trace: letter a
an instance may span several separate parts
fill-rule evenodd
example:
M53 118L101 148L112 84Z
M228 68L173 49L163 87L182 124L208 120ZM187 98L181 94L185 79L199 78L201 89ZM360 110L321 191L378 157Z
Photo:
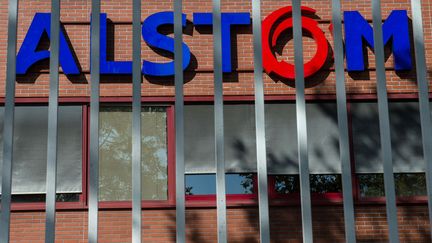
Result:
M32 22L25 37L21 47L17 55L17 66L16 71L19 76L25 74L32 65L42 60L49 58L50 54L49 50L42 50L38 51L37 48L39 44L44 33L46 33L50 38L50 13L36 13ZM63 70L65 74L70 75L79 74L79 70L73 56L65 37L63 31L60 31L60 41L59 60Z

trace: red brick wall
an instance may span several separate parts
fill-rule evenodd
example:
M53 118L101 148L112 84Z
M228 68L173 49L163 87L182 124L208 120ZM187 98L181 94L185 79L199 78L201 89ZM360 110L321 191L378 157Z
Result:
M77 77L67 77L61 74L60 92L61 96L89 96L89 33L90 1L63 0L62 5L61 18L84 74ZM188 81L185 86L185 95L213 95L212 82L213 78L212 67L213 63L212 44L213 36L209 34L201 34L194 28L184 35L184 40L197 60L196 66L189 69L186 75ZM224 87L224 95L253 95L253 57L251 28L240 28L236 38L237 47L235 47L237 59L234 63L238 70L231 75L226 75ZM102 2L102 12L108 13L108 17L114 24L114 33L108 33L108 38L114 38L114 60L132 60L131 39L131 1L122 1L108 0ZM17 96L24 97L33 96L44 97L48 96L48 61L32 69L28 75L19 78L19 83L17 87ZM375 93L374 59L371 51L369 51L369 71L365 72L360 75L346 73L348 93ZM50 12L50 0L30 0L20 3L18 48L20 46L31 20L36 12ZM414 72L396 74L393 69L392 55L387 62L387 75L389 92L394 93L416 92ZM118 77L106 76L101 79L105 82L101 87L101 96L131 96L130 76L122 76ZM313 87L307 89L308 94L331 94L335 92L334 72L331 66L307 82ZM167 78L157 79L144 79L142 90L144 96L168 96L173 95L172 79ZM333 44L329 30L331 7L330 1L304 1L303 5L317 9L320 25L331 45ZM0 57L0 70L5 70L7 15L7 0L0 0ZM266 95L293 94L292 82L284 82L272 79L264 74ZM187 15L188 20L193 21L192 12L211 12L211 1L184 0L184 11ZM155 12L172 10L172 1L152 1L143 1L142 8L142 19ZM431 24L431 1L423 1L423 14L425 30L427 54L431 52L432 44L430 37L432 33ZM369 1L343 1L342 10L359 10L366 18L371 19L371 10ZM222 5L223 11L230 12L251 12L251 2L243 0L237 1L231 1L223 0ZM382 4L383 16L387 16L394 9L406 9L410 11L409 1L384 0ZM142 41L142 53L143 59L151 61L170 61L171 59L156 54ZM273 11L281 7L286 6L286 2L265 0L262 3L262 14L263 18ZM315 52L315 45L309 38L305 37L305 60L309 59ZM292 60L292 40L284 49L282 59ZM0 72L0 82L4 82L5 72ZM4 85L0 84L0 97L4 92ZM432 62L432 55L428 55L428 67Z
M313 211L313 224L314 242L329 243L344 242L344 233L343 210L342 206L314 206ZM372 243L377 242L388 242L385 206L356 206L356 230L358 242ZM273 243L296 243L302 241L300 207L271 207L270 212L270 219L271 239ZM427 211L427 206L399 206L398 211L400 237L402 243L430 242ZM258 208L238 208L228 210L228 241L235 243L250 243L259 242ZM143 212L143 242L175 242L175 210L169 209L165 210L147 210ZM186 214L187 242L200 243L209 243L216 242L217 233L216 228L216 209L188 209ZM45 218L43 212L17 212L12 215L12 221L11 238L12 242L33 243L44 242L44 226ZM100 211L99 242L131 242L131 211ZM81 211L57 212L56 243L87 242L87 213Z
M89 62L89 22L91 1L77 0L62 0L61 19L83 72L83 76L71 77L60 75L60 96L65 97L87 97L90 91ZM194 29L183 37L197 60L196 67L187 71L186 75L185 94L196 96L213 95L213 72L212 35L199 33ZM233 64L238 68L234 73L225 77L224 95L253 95L253 56L251 28L242 28L236 38L237 45L235 49L237 58ZM108 39L114 34L114 60L132 60L131 44L132 40L131 25L132 1L104 0L102 4L102 10L114 24L114 33L108 33ZM356 228L358 242L387 242L387 232L385 207L381 205L356 206ZM426 205L416 206L408 205L398 207L400 237L402 242L429 242L429 225ZM334 206L313 207L314 235L316 242L343 242L344 232L343 213L342 206ZM271 228L272 242L301 242L301 219L299 207L271 207ZM146 210L143 214L143 232L144 242L175 242L175 211L171 209L165 210ZM229 241L241 243L258 242L258 214L256 208L230 208L228 212ZM111 210L100 212L100 242L130 242L131 232L131 211ZM11 232L12 242L44 242L44 212L13 212L12 217L12 225ZM216 214L215 209L202 209L191 209L187 211L187 234L188 242L216 242ZM87 228L87 213L82 211L62 211L58 214L57 235L57 242L86 242ZM47 97L49 86L48 62L44 62L32 68L28 74L18 78L16 97ZM35 12L50 12L50 0L20 0L19 16L18 43L19 48ZM369 70L360 75L346 74L347 92L353 94L368 94L375 93L374 58L369 50ZM390 93L416 93L415 76L414 72L396 74L393 69L392 57L386 62L387 86ZM4 97L7 39L7 0L0 0L0 97ZM130 76L107 76L102 78L101 96L132 96ZM313 79L306 81L312 86L305 91L309 94L335 94L334 70L331 66L322 71ZM171 78L144 79L142 87L142 96L172 96L174 92ZM304 1L303 5L316 9L321 27L332 46L332 39L328 29L330 21L331 6L330 1L310 1ZM428 71L432 65L432 0L423 0L423 11ZM264 74L266 96L295 94L291 83L275 80ZM172 1L151 0L142 2L142 19L155 12L172 10ZM187 15L188 20L193 21L192 12L211 12L211 1L184 0L184 11ZM234 1L222 0L223 12L251 12L251 1L242 0ZM359 10L366 18L371 19L371 10L369 1L342 1L342 10ZM409 1L383 0L382 5L383 16L387 16L392 9L410 9ZM286 5L288 1L264 0L262 4L262 14L263 18L273 11ZM153 61L171 61L156 54L142 41L142 59ZM304 37L305 61L312 57L315 50L313 42ZM292 61L292 40L284 49L282 58Z

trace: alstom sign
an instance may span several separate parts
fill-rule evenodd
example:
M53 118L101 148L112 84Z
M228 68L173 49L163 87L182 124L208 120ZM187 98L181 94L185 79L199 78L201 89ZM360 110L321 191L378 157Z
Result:
M268 15L262 22L262 41L264 70L269 74L275 74L283 78L294 79L294 67L291 63L277 60L274 49L278 39L283 32L293 27L291 15L292 8L288 6L277 10ZM358 11L345 11L344 15L345 43L345 57L348 71L365 71L365 46L374 49L373 30L370 24ZM394 59L394 67L396 71L412 70L412 63L409 30L409 19L406 10L393 10L383 23L383 38L385 45L390 45ZM50 13L36 13L17 55L17 75L25 75L30 67L40 61L49 58L49 50L39 50L38 48L44 34L50 35ZM329 43L317 21L309 16L315 15L315 10L307 7L302 7L302 25L303 33L307 33L316 43L316 52L311 59L304 64L305 77L309 77L322 69L327 60L330 51ZM173 25L173 12L159 12L151 15L145 19L142 25L142 38L150 47L172 53L174 52L174 38L158 32L158 28L164 25ZM222 57L223 73L232 73L232 61L231 52L232 44L231 37L232 27L237 25L251 25L251 18L250 13L221 13ZM127 75L132 74L132 61L107 61L107 14L101 13L100 18L100 74L105 75ZM66 75L76 75L81 73L71 47L66 40L66 34L62 28L60 32L60 64ZM152 76L169 76L174 75L174 61L162 63L143 60L142 74ZM212 26L212 13L194 13L192 17L194 26ZM182 43L183 51L183 69L187 68L191 62L191 51L186 43ZM186 17L183 13L182 24L186 26Z

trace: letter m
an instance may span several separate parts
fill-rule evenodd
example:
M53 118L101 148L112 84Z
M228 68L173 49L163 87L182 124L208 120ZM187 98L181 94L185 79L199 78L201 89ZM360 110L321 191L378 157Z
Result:
M369 47L374 48L373 34L373 30L371 26L361 14L357 11L344 11L345 39L346 53L347 67L348 71L361 71L365 70L364 57L364 41ZM388 45L392 39L392 51L394 58L395 70L399 71L412 69L412 63L410 46L407 10L393 10L382 26L383 32L383 39L384 45Z

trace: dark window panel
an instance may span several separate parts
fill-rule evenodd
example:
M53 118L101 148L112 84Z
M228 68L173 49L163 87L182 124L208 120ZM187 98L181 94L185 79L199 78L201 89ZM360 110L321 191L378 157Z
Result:
M426 182L425 173L395 173L394 176L395 179L396 195L400 197L417 196L426 196ZM364 198L371 197L385 197L383 174L359 174L358 177L359 182L360 196Z
M342 192L341 176L337 174L328 175L316 174L310 174L310 187L312 193L337 193ZM275 180L275 184L274 185L276 193L281 194L297 193L300 192L299 179L299 175L278 175L274 176Z
M216 178L215 174L187 174L185 177L185 181L186 185L185 187L186 195L212 195L216 194ZM249 173L242 173L238 174L226 174L226 194L254 194L254 180L255 174Z
M45 194L23 194L21 195L12 195L12 202L20 203L39 202L45 202ZM56 197L56 201L59 202L78 202L80 199L80 194L76 193L57 193ZM1 195L0 197L0 203L1 201Z

